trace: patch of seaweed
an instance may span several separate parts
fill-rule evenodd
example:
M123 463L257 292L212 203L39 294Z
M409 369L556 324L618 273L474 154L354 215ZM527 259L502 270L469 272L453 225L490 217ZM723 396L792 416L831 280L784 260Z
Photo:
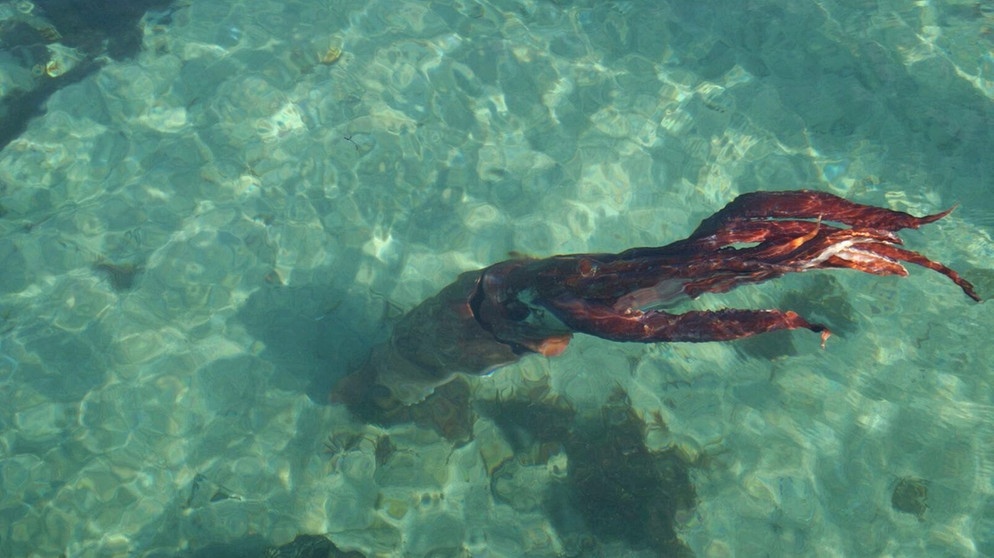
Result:
M567 454L569 467L565 482L553 485L545 499L545 508L562 538L578 540L572 550L581 554L596 554L598 546L604 542L620 541L635 549L650 549L662 556L688 557L694 553L676 537L675 520L678 513L692 510L696 503L696 493L689 476L690 466L675 449L658 452L650 451L645 444L646 424L631 407L626 393L619 389L612 394L607 403L596 416L581 416L560 397L548 396L541 400L520 399L479 403L480 413L491 418L501 429L515 453L547 458L554 453L541 448L559 447ZM583 532L595 534L598 540L590 540Z

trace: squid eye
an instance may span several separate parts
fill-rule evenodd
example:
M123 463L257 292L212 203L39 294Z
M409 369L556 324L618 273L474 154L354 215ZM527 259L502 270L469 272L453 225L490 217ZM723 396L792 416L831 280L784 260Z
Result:
M528 306L516 301L506 305L505 307L507 311L507 318L513 321L524 321L530 314L530 310Z
M579 261L578 266L578 270L582 277L591 277L595 275L598 270L598 266L591 260L587 258L584 258Z

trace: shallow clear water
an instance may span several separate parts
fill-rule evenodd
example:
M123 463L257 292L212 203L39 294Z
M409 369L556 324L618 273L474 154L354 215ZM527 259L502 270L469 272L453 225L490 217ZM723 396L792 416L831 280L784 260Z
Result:
M636 541L596 534L596 525L538 495L556 491L563 452L525 459L486 415L475 420L472 442L457 445L418 425L364 426L324 395L386 336L397 317L466 271L521 253L605 252L671 242L743 191L812 188L921 215L959 204L952 216L904 236L909 246L960 270L986 298L994 294L991 181L994 177L994 12L977 2L845 2L263 1L195 0L164 22L145 19L143 51L132 61L114 62L51 97L44 113L0 155L0 556L173 556L206 551L212 545L277 546L301 534L324 534L340 547L378 555L556 556L654 554ZM580 414L595 416L618 387L647 425L643 442L652 451L675 448L691 465L697 505L676 515L677 536L698 556L809 555L994 555L994 349L988 341L994 317L938 275L914 268L909 278L878 278L848 272L807 274L698 301L699 306L788 307L829 324L838 334L820 351L817 336L803 331L726 344L625 345L579 337L559 359L532 358L470 382L475 402L532 390L561 397ZM909 487L928 502L901 497ZM388 438L393 452L376 451Z

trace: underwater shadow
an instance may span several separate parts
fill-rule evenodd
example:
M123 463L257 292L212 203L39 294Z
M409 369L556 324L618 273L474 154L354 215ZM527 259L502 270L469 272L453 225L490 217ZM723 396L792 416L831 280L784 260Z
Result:
M269 285L253 293L239 311L238 318L253 337L261 342L263 347L259 356L272 364L278 372L271 377L271 386L292 391L304 391L315 403L327 403L332 386L350 371L356 369L367 356L371 347L385 339L388 328L381 322L356 318L369 315L366 297L350 297L348 291L331 287Z

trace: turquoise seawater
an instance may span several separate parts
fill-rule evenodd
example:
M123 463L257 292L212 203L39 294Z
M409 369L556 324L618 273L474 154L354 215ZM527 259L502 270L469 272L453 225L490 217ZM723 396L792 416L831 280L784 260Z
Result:
M467 271L522 253L537 256L659 245L677 240L741 192L808 188L920 215L958 205L950 217L902 235L909 246L962 272L986 298L994 295L994 8L979 1L457 0L188 0L169 16L142 20L142 50L130 61L107 60L98 71L50 96L44 112L0 152L0 557L257 556L302 534L319 535L365 556L657 556L678 548L698 556L994 556L994 315L940 275L915 267L908 278L868 276L849 271L807 273L698 300L694 307L791 308L834 329L825 351L810 331L775 334L732 343L625 345L579 335L561 358L531 357L468 382L473 415L469 439L451 441L423 422L366 425L326 398L333 384L358 366L402 314ZM657 461L644 478L616 463L666 454L686 465L694 496L667 506ZM551 413L505 417L480 410L530 398L561 403L601 427L583 435L581 420L558 430ZM621 488L609 505L582 492L576 475L594 469ZM637 535L652 529L668 513L680 544ZM638 433L632 444L604 443L620 431ZM639 528L611 528L622 517Z

